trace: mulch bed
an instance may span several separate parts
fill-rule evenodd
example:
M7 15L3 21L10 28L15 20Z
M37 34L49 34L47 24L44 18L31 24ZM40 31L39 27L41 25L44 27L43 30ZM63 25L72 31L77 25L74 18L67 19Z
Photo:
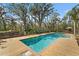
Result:
M0 33L0 39L3 39L16 37L22 36L22 35L18 33L20 32L6 32L4 33Z

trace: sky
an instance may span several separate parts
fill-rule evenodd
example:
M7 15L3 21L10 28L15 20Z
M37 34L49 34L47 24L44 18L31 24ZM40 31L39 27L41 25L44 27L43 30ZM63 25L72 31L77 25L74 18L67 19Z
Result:
M54 8L57 10L60 15L61 19L67 12L67 11L71 10L75 5L78 5L75 3L56 3L55 5L54 3Z

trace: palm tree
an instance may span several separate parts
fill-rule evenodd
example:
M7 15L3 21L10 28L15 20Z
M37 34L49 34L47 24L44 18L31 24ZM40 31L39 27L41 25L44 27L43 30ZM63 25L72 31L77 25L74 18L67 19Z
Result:
M66 14L69 15L71 19L74 23L74 35L76 35L76 30L78 18L78 14L79 14L77 10L76 5L73 9L72 7L72 10L71 10Z

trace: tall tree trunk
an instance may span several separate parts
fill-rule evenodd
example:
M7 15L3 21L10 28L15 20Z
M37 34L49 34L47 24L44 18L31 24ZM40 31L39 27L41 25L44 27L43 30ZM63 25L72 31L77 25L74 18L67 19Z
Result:
M77 34L79 34L78 28L79 26L78 25L78 21L77 24Z
M39 19L38 23L39 25L39 29L43 28L42 27L42 17L39 13Z
M59 21L57 19L56 24L56 32L60 31L59 30Z
M3 24L5 32L7 30L6 27L6 23L4 19L3 20Z
M74 20L74 35L76 35L76 22Z
M24 28L24 35L28 34L27 33L27 26L26 21L26 17L23 17L22 19L24 26L23 24Z

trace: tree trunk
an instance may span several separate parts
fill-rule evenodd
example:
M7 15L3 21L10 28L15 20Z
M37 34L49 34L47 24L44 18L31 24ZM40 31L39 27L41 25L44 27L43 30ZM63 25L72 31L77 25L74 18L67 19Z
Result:
M59 30L59 22L57 20L57 27L56 25L57 29L57 33Z
M4 19L3 20L3 24L5 32L7 30L6 27L6 23Z
M76 22L74 20L74 35L76 35Z
M79 34L78 28L79 26L78 25L78 21L77 24L77 34Z
M39 26L39 30L41 30L42 26L42 17L39 13L39 21L38 22Z
M23 17L22 19L24 26L23 24L24 28L24 35L28 34L27 33L27 26L26 21L26 17Z

